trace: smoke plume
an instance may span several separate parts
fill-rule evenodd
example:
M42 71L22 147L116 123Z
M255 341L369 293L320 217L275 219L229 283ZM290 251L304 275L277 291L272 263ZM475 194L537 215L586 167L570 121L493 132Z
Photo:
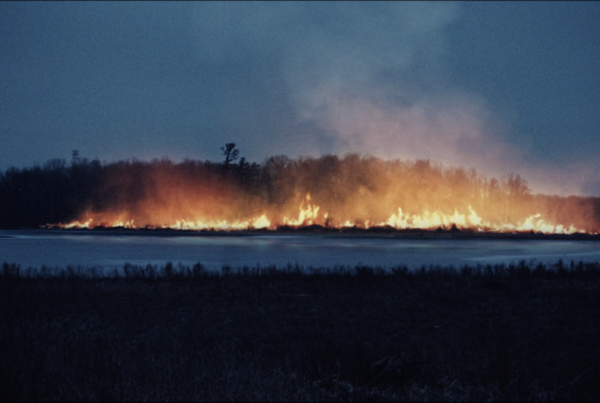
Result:
M195 16L198 53L218 64L256 58L268 60L279 67L295 112L296 122L302 133L301 138L290 134L287 154L312 155L357 153L392 159L429 159L448 165L472 168L489 175L502 176L517 172L527 177L534 193L579 194L592 177L587 166L572 167L567 174L561 169L527 163L530 150L519 148L506 139L509 128L481 96L454 85L443 61L448 48L445 38L448 27L460 20L460 9L457 3L401 2L261 3L234 3L201 3Z

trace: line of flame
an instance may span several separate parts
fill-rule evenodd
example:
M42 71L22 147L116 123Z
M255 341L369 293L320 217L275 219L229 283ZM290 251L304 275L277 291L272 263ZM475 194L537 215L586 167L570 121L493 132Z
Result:
M373 225L369 220L359 226L366 228L381 226L390 226L397 229L422 229L449 228L454 226L460 229L471 229L482 232L514 232L531 231L545 233L562 234L585 233L572 226L556 225L545 221L539 214L532 215L523 222L516 225L508 223L495 224L486 222L469 206L469 215L460 214L456 211L451 216L436 211L432 212L426 211L420 215L405 214L400 207L397 213L392 214L388 220ZM207 221L198 220L194 221L178 220L171 225L159 226L153 228L168 228L182 230L222 230L275 229L275 225L267 218L266 213L258 217L250 220L230 222L225 220ZM299 208L298 218L283 217L283 225L295 227L309 226L314 224L327 225L328 212L319 217L320 207L310 204L310 195L306 195L306 201ZM69 224L53 226L67 229L78 228L92 228L101 226L130 228L134 229L138 228L133 221L116 220L109 225L104 224L94 224L95 219L91 218L84 222L76 221ZM338 227L352 227L356 225L348 220Z

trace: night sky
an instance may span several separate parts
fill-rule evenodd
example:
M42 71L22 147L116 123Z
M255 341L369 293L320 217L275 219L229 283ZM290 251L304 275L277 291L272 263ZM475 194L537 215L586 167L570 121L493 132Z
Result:
M449 165L473 168L486 175L501 176L512 172L521 174L535 192L600 196L600 4L596 2L340 3L217 3L1 2L0 11L0 169L41 164L54 157L70 160L72 149L79 149L81 157L109 162L124 159L148 160L166 157L178 162L185 158L221 161L220 146L234 141L245 159L261 163L268 156L283 154L293 157L356 152L387 158L413 159L426 158Z

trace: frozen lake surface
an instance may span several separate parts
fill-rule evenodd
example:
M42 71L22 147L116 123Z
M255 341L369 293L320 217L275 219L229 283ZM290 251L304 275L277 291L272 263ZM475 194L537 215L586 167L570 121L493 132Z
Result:
M282 235L276 234L254 235L163 235L120 233L102 234L53 231L0 231L0 262L17 263L24 269L31 267L39 268L43 265L64 268L68 265L89 267L120 268L127 262L137 265L163 265L168 262L192 265L199 262L211 269L218 269L226 265L234 268L245 266L252 267L274 265L278 267L297 264L305 268L314 267L355 266L361 264L376 267L390 268L400 266L415 268L432 265L453 266L518 262L522 260L549 263L554 263L561 259L566 263L571 261L600 262L600 241L550 240L472 239L418 239L359 237L328 235Z

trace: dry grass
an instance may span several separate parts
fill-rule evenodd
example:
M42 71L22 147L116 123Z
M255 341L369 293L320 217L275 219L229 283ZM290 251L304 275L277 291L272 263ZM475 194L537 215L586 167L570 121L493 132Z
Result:
M598 400L600 396L600 292L600 265L546 266L521 265L454 269L431 268L413 272L400 268L389 274L369 268L302 271L296 268L229 270L211 274L198 265L193 268L126 268L127 276L103 279L74 268L52 276L50 270L25 273L5 263L0 279L0 400L291 400L295 401L438 400Z

